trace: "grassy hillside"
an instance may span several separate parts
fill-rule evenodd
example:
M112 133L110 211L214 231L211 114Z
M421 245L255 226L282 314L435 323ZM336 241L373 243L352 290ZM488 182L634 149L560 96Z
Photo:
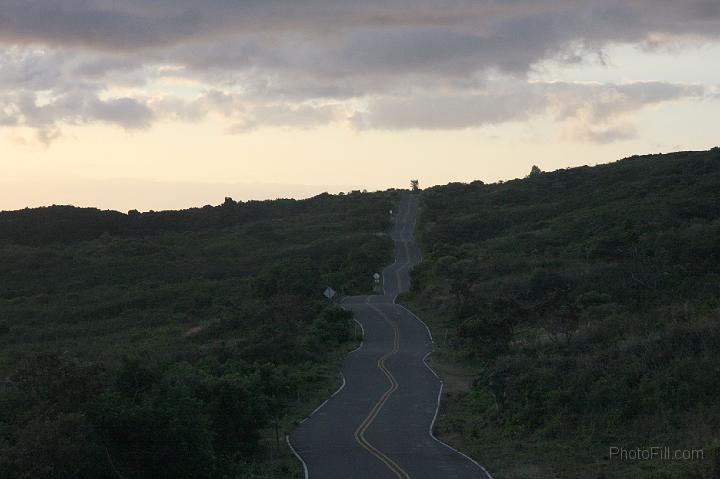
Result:
M371 288L371 275L392 259L388 212L394 200L393 193L325 195L302 201L287 200L241 203L227 200L223 205L175 212L122 213L64 207L55 207L0 213L0 478L154 478L295 477L299 466L275 441L276 435L318 404L338 382L336 361L355 339L348 313L327 303L321 295L327 284L339 291L360 292Z
M453 184L424 191L419 231L425 260L413 273L413 290L405 299L430 321L440 346L434 360L449 385L438 430L443 437L473 454L499 479L541 478L720 478L718 451L720 434L720 149L709 151L633 157L609 165L576 168L547 173L535 172L525 179L496 184ZM663 445L675 450L703 450L704 460L620 460L609 448L643 449Z

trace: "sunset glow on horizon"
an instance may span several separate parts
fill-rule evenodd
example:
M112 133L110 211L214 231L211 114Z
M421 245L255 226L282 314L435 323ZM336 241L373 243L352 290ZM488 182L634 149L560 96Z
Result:
M720 5L708 0L649 2L543 0L512 2L341 2L326 0L303 2L200 2L78 1L25 2L0 0L0 198L0 210L55 204L72 204L124 210L170 209L221 203L225 195L238 199L312 196L317 193L407 187L410 178L419 178L422 187L456 181L493 181L523 177L535 163L543 170L609 162L635 154L708 149L719 144L717 122L720 111Z

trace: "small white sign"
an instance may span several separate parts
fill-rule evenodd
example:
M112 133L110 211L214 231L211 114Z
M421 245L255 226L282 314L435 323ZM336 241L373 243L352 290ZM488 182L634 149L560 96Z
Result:
M332 288L328 286L323 293L324 296L328 299L332 299L336 294L336 293Z
M379 283L381 277L379 273L375 273L374 272L373 277L376 283Z

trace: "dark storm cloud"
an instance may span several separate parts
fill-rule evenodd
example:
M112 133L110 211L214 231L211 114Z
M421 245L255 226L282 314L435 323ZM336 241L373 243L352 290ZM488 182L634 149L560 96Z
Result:
M115 50L148 48L167 44L194 35L200 34L201 20L199 13L178 2L178 9L173 9L169 2L156 2L155 7L148 4L144 6L138 2L125 2L74 0L3 0L0 4L0 39L15 43L43 43L54 46L61 45L82 45L92 49L104 49Z
M178 43L190 43L210 38L230 37L237 34L264 35L297 34L330 42L356 29L375 28L392 32L398 29L443 29L474 34L488 39L489 43L507 42L524 44L536 52L578 37L592 41L637 40L652 32L679 34L717 34L720 9L716 0L689 0L682 2L666 0L487 0L483 1L441 0L208 0L201 2L186 0L123 0L1 0L0 5L0 39L13 43L37 42L52 45L82 45L88 48L116 51L156 48ZM445 44L425 44L429 54L447 54L457 44L451 40ZM409 38L400 36L398 47Z
M338 83L363 86L365 78L377 86L380 79L392 82L404 76L417 74L457 78L476 72L496 69L518 75L526 73L534 63L552 57L573 61L612 42L643 42L648 45L658 43L658 34L717 37L720 27L720 17L700 14L708 9L704 0L685 1L680 9L675 2L645 0L633 2L584 1L442 2L416 1L363 2L353 1L275 1L231 9L221 15L222 8L211 1L204 22L219 18L208 31L185 37L181 47L165 49L164 59L178 62L197 74L231 77L239 72L255 69L295 78L300 75L326 82L333 79Z

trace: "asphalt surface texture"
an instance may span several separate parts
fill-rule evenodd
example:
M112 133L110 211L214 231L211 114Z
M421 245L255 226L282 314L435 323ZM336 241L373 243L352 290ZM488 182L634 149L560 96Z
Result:
M396 295L409 290L410 280L409 272L422 258L413 236L417 215L418 199L417 195L407 194L401 199L392 234L395 245L395 262L383 270L383 295L346 297L342 303L345 308L353 311L364 332L362 345L346 357L342 368L343 386L300 424L286 440L302 463L306 477L313 479L337 479L354 478L391 479L492 478L478 463L441 442L432 435L441 389L441 381L424 361L433 348L430 331L423 322L408 310L395 303Z

